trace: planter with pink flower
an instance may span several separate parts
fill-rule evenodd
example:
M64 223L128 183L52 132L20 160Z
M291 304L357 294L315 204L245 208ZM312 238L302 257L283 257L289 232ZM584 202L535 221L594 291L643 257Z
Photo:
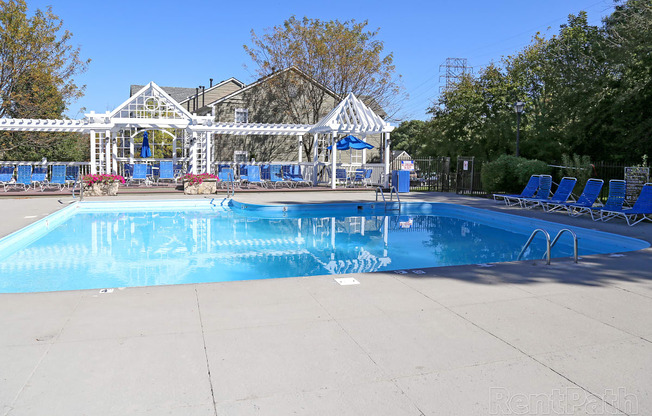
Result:
M84 195L89 196L113 196L117 195L120 184L125 184L125 179L121 175L103 174L94 175L92 174L83 176Z
M215 175L204 173L199 174L186 174L183 178L184 194L188 195L209 194L214 194L217 190L217 183L220 179Z

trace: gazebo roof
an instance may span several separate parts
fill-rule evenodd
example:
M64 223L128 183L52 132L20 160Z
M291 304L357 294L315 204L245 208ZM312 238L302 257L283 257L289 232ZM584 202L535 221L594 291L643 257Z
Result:
M349 93L344 100L337 105L333 110L320 121L311 128L310 133L355 133L362 134L367 133L371 134L376 133L390 132L395 128L385 121L368 107L352 93Z

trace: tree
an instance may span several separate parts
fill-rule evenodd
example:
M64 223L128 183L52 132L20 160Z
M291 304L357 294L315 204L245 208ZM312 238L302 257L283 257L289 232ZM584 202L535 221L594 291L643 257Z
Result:
M257 71L261 77L270 75L279 70L294 66L303 73L329 89L340 98L352 91L375 110L381 109L388 113L396 111L401 98L399 81L395 76L392 53L384 54L384 43L377 39L378 31L366 31L368 22L344 21L323 21L305 17L300 20L292 16L281 25L271 28L261 37L251 30L252 46L244 45L245 50L258 67ZM298 81L291 71L287 77L277 77L269 84L273 89L272 94L287 110L290 122L314 124L322 118L329 109L323 108L329 93L318 85ZM312 140L304 140L304 152L312 154ZM295 105L299 100L305 100L306 106Z
M504 57L499 65L490 65L478 74L466 76L451 89L444 92L429 111L434 117L426 123L428 146L431 155L454 156L464 154L491 161L502 154L513 154L516 124L516 118L512 106L515 101L524 101L527 109L521 119L521 152L523 156L560 164L562 153L587 155L593 160L608 160L636 164L643 155L652 153L652 53L652 4L647 0L618 1L614 12L604 20L601 27L589 25L585 11L569 17L567 23L560 27L559 33L547 39L536 34L532 42L515 55Z
M27 16L27 6L24 0L0 0L0 117L25 118L60 118L69 103L83 95L84 86L75 85L74 76L85 71L90 60L82 61L79 56L80 49L70 45L72 34L63 28L63 21L51 11L51 7L44 11L36 10L31 18ZM6 157L7 153L22 148L51 148L56 138L51 134L1 132L0 137L0 156Z
M409 120L401 123L392 133L392 147L396 150L404 150L413 157L420 157L424 151L423 146L427 143L423 136L426 122L421 120Z

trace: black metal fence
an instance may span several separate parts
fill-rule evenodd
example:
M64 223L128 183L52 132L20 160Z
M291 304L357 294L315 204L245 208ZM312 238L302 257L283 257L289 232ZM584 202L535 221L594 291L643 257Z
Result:
M414 159L414 171L410 176L410 191L429 191L452 192L468 195L483 196L487 194L483 189L481 180L482 162L472 157L459 156L453 165L450 157L443 157ZM605 184L600 195L600 199L606 199L608 192L608 182L612 179L625 179L625 164L620 164L604 162L597 162L592 167L591 177L605 180ZM391 165L391 170L401 170L401 160L394 160ZM559 180L563 175L561 169L553 171L553 177Z

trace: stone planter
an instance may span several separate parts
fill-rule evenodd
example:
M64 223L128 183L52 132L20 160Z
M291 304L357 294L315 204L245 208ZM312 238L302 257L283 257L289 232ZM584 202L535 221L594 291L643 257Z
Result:
M191 184L187 181L184 181L184 194L188 195L211 194L215 194L217 190L217 180L209 178L204 180L199 184Z
M112 183L95 183L89 186L89 185L84 184L84 196L113 196L117 195L120 183L118 182L114 182Z

